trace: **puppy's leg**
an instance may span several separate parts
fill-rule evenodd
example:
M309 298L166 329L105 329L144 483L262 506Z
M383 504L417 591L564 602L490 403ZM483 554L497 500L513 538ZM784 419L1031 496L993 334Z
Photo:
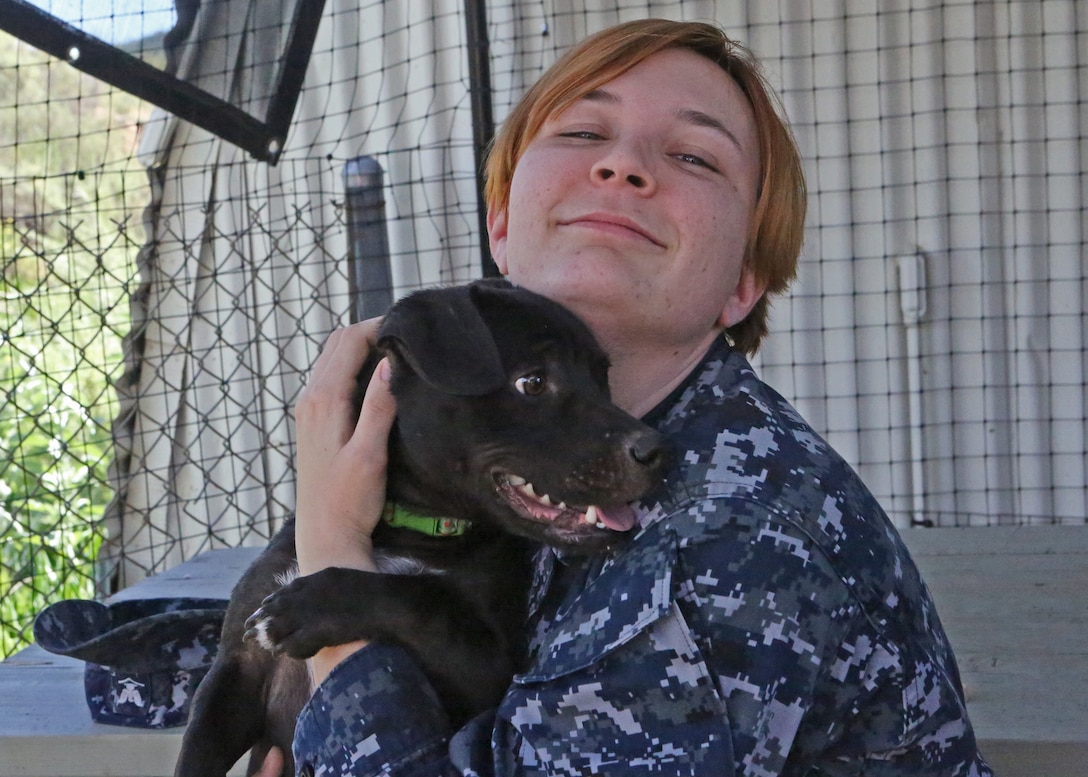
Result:
M242 757L262 732L264 715L263 678L246 665L245 658L220 656L200 684L194 697L190 720L183 737L181 750L175 769L175 777L224 777L229 769Z
M249 750L269 741L286 748L285 755L289 759L294 719L304 702L309 689L309 680L304 671L285 674L279 668L280 662L295 663L291 658L278 658L257 646L243 642L244 622L263 598L278 587L277 579L294 567L293 523L289 522L273 539L267 548L245 572L232 592L216 660L195 693L174 777L222 777ZM271 724L282 719L290 720L290 730L284 735L282 722L270 729ZM299 686L292 692L277 687L292 680ZM286 696L292 706L278 703ZM269 706L272 699L277 701L274 709Z
M294 763L291 749L298 715L310 696L311 683L309 673L304 662L282 654L277 658L269 686L268 696L265 701L266 717L263 734L252 750L247 775L253 775L261 770L270 748L274 746L281 750L284 760L282 773L286 777L294 777Z

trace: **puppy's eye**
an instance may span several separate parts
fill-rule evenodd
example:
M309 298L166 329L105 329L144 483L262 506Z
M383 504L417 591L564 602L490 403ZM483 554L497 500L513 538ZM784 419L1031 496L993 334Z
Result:
M546 382L544 376L539 373L531 373L516 379L514 386L522 395L535 396L542 394L546 387Z

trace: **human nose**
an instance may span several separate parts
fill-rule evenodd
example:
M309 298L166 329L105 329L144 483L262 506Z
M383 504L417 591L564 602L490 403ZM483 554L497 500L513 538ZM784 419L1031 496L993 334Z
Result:
M644 195L653 193L656 189L656 178L645 158L644 152L633 144L618 144L611 147L608 153L594 164L591 173L593 180L598 183L621 184L628 184Z

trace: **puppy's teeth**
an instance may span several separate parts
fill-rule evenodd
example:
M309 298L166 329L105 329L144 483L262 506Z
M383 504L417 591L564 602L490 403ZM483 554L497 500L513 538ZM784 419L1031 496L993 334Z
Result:
M569 508L568 507L565 502L561 501L557 506L559 510L566 510Z
M533 484L529 482L525 482L522 488L523 492L529 496L535 498L537 496L534 489Z
M546 494L540 497L539 496L539 501L543 504L549 506L553 505L551 501L550 495Z
M526 481L523 477L511 474L506 477L508 483L512 486L517 487L525 485Z
M592 525L599 525L599 517L597 508L591 504L587 509L585 515L586 522Z

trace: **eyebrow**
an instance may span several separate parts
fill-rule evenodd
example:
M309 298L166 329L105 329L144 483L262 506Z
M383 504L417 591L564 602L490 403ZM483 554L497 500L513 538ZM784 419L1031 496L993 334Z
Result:
M701 111L690 109L682 109L676 114L680 119L696 126L708 128L716 131L726 136L735 145L743 150L743 146L735 134L718 119Z
M744 148L737 136L720 120L702 111L694 109L680 109L676 114L677 119L694 126L707 128L722 134L742 151ZM617 95L602 88L598 88L590 91L583 95L582 99L592 102L611 104L617 104L621 101Z

